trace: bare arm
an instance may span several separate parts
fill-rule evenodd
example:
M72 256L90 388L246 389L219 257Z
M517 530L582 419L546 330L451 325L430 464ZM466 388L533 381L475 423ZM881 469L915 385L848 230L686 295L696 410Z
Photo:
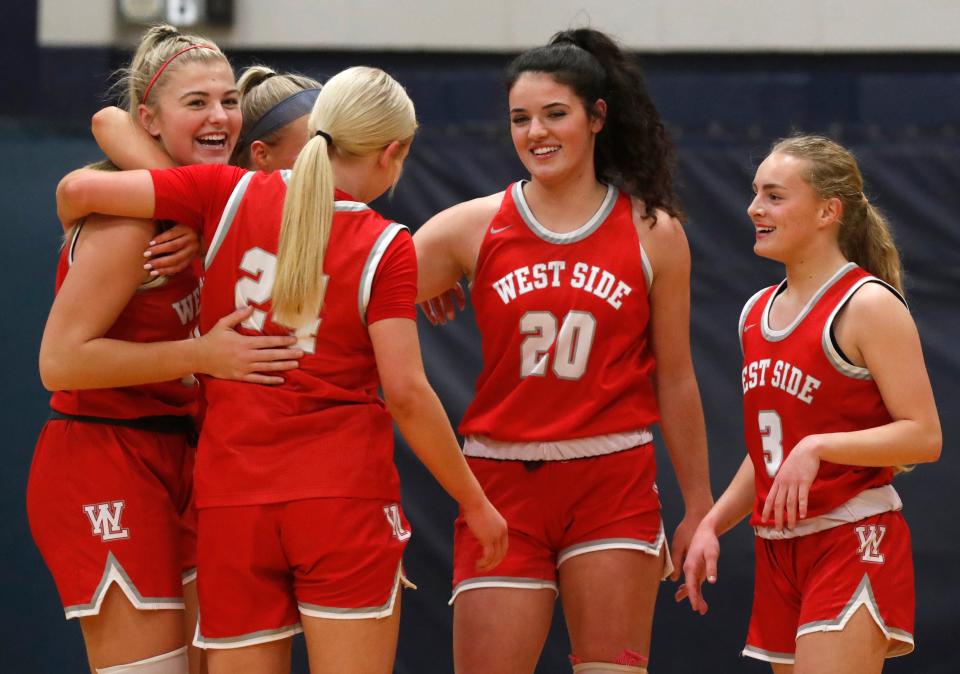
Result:
M816 476L821 460L840 464L866 466L892 466L936 461L940 455L942 440L940 423L915 324L906 307L888 290L871 282L860 288L850 300L835 324L835 335L841 348L854 364L867 368L876 383L892 422L880 426L856 431L808 435L798 442L779 469L764 506L763 519L768 520L772 514L776 528L794 527L797 518L806 518L809 488Z
M149 171L143 170L112 172L89 169L78 169L65 176L58 185L56 193L58 216L65 227L92 213L107 213L111 215L145 219L153 217L155 209L155 197L153 183ZM149 237L140 252L146 249Z
M484 570L494 567L502 559L507 547L506 523L489 501L465 461L447 417L424 372L415 322L405 318L391 318L374 322L369 329L387 406L401 433L419 459L449 494L459 503L467 524L483 546L484 554L478 568Z
M266 383L281 383L282 378L257 373L291 369L302 354L299 350L278 348L296 343L293 337L248 337L237 334L230 328L244 319L249 312L235 312L202 338L150 343L128 342L104 337L135 293L144 276L141 266L141 251L154 232L154 222L93 216L86 221L74 253L74 261L54 301L44 332L40 350L40 374L45 387L50 390L104 388L173 380L195 372L203 372L219 377Z
M685 507L685 515L673 536L674 578L678 577L684 554L697 525L713 504L708 465L706 433L701 401L692 363L689 338L690 299L689 293L690 257L688 244L680 222L659 211L656 225L651 227L649 220L638 223L642 243L653 267L653 280L650 292L651 316L651 343L656 362L654 384L661 416L661 429L681 491Z
M422 302L436 297L449 290L465 275L471 282L474 275L477 256L486 228L496 213L502 198L501 193L459 204L443 211L433 217L417 230L414 239L417 254L418 276L417 302Z
M718 578L719 536L731 529L751 512L755 496L753 463L747 455L730 484L710 511L699 524L694 535L683 567L684 575L684 583L675 594L675 599L680 602L685 597L689 597L691 608L702 615L708 611L708 605L702 594L702 584L705 580L713 585Z
M115 106L100 109L92 118L91 131L98 145L111 162L121 169L143 169L172 167L176 165L157 140L152 137L144 128L125 111Z

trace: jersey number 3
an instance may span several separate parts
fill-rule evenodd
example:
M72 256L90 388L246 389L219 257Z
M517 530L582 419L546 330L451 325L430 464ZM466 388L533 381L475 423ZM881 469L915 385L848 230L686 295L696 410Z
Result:
M781 418L777 412L772 410L761 410L758 414L758 422L762 445L764 463L769 477L774 477L783 461L783 434Z
M258 247L254 247L245 252L240 263L240 269L251 276L240 277L235 286L235 307L240 309L252 304L262 305L270 301L276 274L276 256ZM316 345L316 338L320 322L319 317L292 332L297 339L296 347L302 349L307 353L315 353ZM255 308L251 316L241 323L242 326L262 333L268 312Z
M520 319L520 333L527 336L521 344L521 378L532 376L545 376L548 366L560 380L580 380L586 369L596 330L596 318L588 312L572 310L566 314L558 329L557 319L551 312L543 311L528 312ZM551 349L553 353L552 364L548 363L551 359Z

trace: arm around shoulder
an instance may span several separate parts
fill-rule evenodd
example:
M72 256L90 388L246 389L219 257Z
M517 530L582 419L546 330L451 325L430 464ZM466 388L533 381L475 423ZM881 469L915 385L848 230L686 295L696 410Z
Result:
M75 221L92 213L102 213L133 218L153 218L155 206L154 184L148 170L113 172L85 168L73 171L61 180L56 191L58 217L65 226L71 226Z

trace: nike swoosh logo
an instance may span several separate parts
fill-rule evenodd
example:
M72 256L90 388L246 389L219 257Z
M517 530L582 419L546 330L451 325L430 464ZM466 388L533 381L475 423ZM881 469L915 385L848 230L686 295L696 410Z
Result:
M752 324L750 324L745 326L744 328L744 332L756 326L758 324L756 323Z
M491 235L494 235L504 231L512 227L512 225L508 225L503 227L497 228L491 227L489 231Z

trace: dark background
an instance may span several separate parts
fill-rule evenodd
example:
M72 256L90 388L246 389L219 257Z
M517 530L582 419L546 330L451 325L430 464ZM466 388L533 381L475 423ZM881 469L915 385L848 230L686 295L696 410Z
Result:
M913 533L917 583L916 653L889 662L887 672L954 673L960 532L955 493L960 467L953 450L960 433L955 398L960 390L960 360L954 344L960 329L960 227L959 56L903 54L829 55L640 55L654 97L678 146L678 184L688 215L686 226L693 253L693 348L710 438L712 480L718 496L743 457L736 325L741 305L756 289L779 280L781 269L752 255L753 230L745 214L753 172L772 140L797 129L827 133L854 149L867 179L867 194L889 215L904 257L908 297L920 330L945 432L943 459L896 480ZM107 76L130 55L115 49L40 49L36 44L36 2L7 6L2 25L0 84L0 200L7 206L2 263L6 317L3 344L10 366L0 399L9 457L0 479L0 504L5 542L0 565L4 599L0 623L4 672L84 672L85 660L78 625L64 620L54 585L32 542L25 515L24 494L33 444L47 414L47 396L37 376L36 354L51 297L60 232L52 192L61 174L99 156L87 132L90 114L104 103ZM408 87L423 125L394 198L377 204L382 212L415 228L436 211L468 198L497 191L523 174L509 142L500 74L508 56L492 55L233 51L231 57L237 70L256 61L325 78L348 65L367 64L386 68ZM407 571L420 590L406 593L396 672L436 674L452 671L450 589L453 506L399 441L396 455L403 483L404 507L415 531L406 559ZM655 672L766 672L768 665L740 657L752 593L752 534L743 526L724 537L718 586L707 590L712 610L702 619L672 600L673 584L664 584L657 609L650 666ZM455 423L466 407L480 366L478 338L470 311L445 328L420 327L429 376ZM658 451L664 518L670 532L683 514L679 494L665 452ZM568 647L559 617L537 672L566 672ZM307 672L302 650L298 645L293 672Z

